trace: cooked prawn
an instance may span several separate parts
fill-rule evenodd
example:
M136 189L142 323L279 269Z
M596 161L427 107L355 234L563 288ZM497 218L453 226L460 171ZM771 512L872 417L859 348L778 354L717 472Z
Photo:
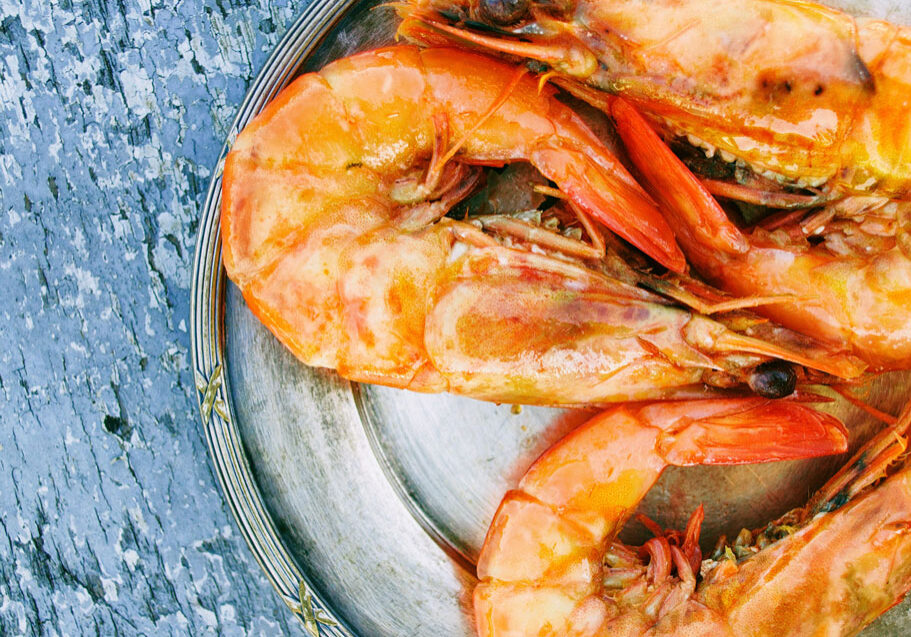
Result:
M737 160L774 179L792 183L902 199L911 197L911 62L911 29L877 20L859 19L813 2L798 0L575 0L557 3L529 0L411 0L397 5L406 19L399 31L412 39L438 44L453 39L544 63L562 76L581 80L598 89L625 96L665 131L731 161Z
M496 513L480 555L474 601L478 632L481 637L640 635L853 635L899 600L911 586L911 471L896 460L905 452L904 434L911 420L911 408L906 409L898 425L875 438L803 508L790 513L757 532L742 532L735 547L722 545L712 559L702 560L698 539L703 512L697 509L684 533L660 531L640 549L625 546L615 538L665 466L757 462L843 451L847 445L839 422L796 404L751 399L740 402L666 403L618 407L600 415L558 443L533 464L514 491L509 491ZM887 472L894 474L877 488L869 486Z
M437 41L443 35L548 63L555 71L555 82L614 115L631 156L674 229L677 239L699 276L736 296L789 296L791 301L762 305L756 311L779 323L854 353L876 371L911 368L911 117L911 29L879 21L857 19L820 5L799 0L657 0L582 0L566 3L515 2L515 13L491 35L448 24L459 17L496 22L495 0L420 0L401 9L407 16L401 31L418 39ZM730 220L710 195L796 211L775 217L745 234ZM654 135L648 136L636 110L668 138L686 141L715 159L696 162L703 169L721 174L697 181Z
M302 75L239 135L225 164L222 209L223 258L228 275L240 288L250 308L297 357L307 364L333 368L346 378L429 392L450 391L488 400L571 405L703 393L703 381L726 388L762 376L770 359L779 358L843 377L857 376L864 367L849 356L742 334L730 327L604 273L595 218L673 268L682 267L682 258L655 204L573 111L509 64L459 50L424 50L403 46L372 51L332 63L318 73ZM459 220L444 216L476 185L477 167L528 161L553 183L592 235L589 243L518 218L501 216Z

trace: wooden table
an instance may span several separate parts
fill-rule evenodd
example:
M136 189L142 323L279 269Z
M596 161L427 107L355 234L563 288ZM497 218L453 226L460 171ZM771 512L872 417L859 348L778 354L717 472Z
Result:
M200 427L193 377L188 366L189 283L198 212L226 131L252 77L305 3L275 0L252 7L238 0L143 0L33 1L0 0L0 292L0 533L0 634L305 634L298 621L274 594L231 520L210 465Z

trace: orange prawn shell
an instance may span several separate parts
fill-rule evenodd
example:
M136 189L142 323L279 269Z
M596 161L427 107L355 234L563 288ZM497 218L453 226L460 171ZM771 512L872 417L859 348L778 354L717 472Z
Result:
M911 110L911 28L899 26L880 21L858 20L858 52L869 68L875 83L875 89L857 108L850 135L842 149L842 157L854 160L844 167L853 184L863 186L863 190L877 190L903 200L911 200L911 119L908 115Z
M734 625L750 627L751 634L764 635L781 634L785 625L793 635L854 634L899 601L911 586L911 534L906 513L911 505L911 470L905 469L869 494L768 547L737 568L719 566L719 574L709 572L699 600Z

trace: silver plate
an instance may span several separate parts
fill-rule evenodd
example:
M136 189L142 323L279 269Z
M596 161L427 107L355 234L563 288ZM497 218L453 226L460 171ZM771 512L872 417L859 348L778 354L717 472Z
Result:
M390 8L373 9L374 2L315 0L289 31L247 93L216 169L202 213L194 269L191 316L192 350L202 420L213 463L229 505L248 544L280 596L301 618L310 635L393 636L473 636L470 601L476 555L499 499L536 456L592 412L525 407L519 410L448 395L426 395L345 382L331 372L303 366L251 315L237 289L225 279L219 235L221 166L235 135L299 72L316 69L333 59L390 42L396 24ZM693 507L706 502L705 543L711 545L719 534L757 526L804 501L839 464L838 458L741 467L669 469L640 509L663 525L682 527ZM901 404L911 376L893 374L877 380L869 396L872 403L894 413ZM840 6L911 23L911 9L900 1L841 1ZM865 635L901 635L907 632L910 604L906 601L878 621ZM846 419L856 444L872 431L864 416L841 400L824 407ZM625 538L641 540L643 530L631 527Z

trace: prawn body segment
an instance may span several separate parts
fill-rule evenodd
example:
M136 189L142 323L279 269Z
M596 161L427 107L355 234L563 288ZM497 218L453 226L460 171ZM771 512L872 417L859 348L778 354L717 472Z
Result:
M854 635L898 601L911 586L911 530L908 525L908 512L911 505L911 471L904 469L867 496L760 551L735 570L718 567L729 574L708 578L701 594L702 603L730 619L731 625L751 627L745 634L766 635L781 634L784 625L792 635ZM781 603L789 598L794 603Z
M909 30L880 21L860 20L815 3L768 0L655 2L598 1L578 3L576 10L579 37L599 52L599 59L618 60L591 83L627 96L671 134L696 140L704 149L727 153L755 168L810 186L833 182L859 192L876 191L896 197L911 196L911 124L905 114L911 106L911 52ZM608 39L594 36L611 28Z
M698 592L698 601L729 619L731 625L749 627L745 634L765 635L780 634L785 626L788 633L800 636L821 634L854 635L896 603L911 589L911 528L907 514L911 505L911 473L907 461L907 435L911 420L911 405L907 405L898 421L875 436L813 498L805 508L786 514L786 524L795 524L797 529L738 564L726 561L711 566ZM679 616L668 619L679 622Z
M368 228L392 222L397 204L410 203L407 189L399 182L431 157L435 140L460 140L456 159L464 164L495 165L527 160L558 185L572 201L667 266L681 271L684 261L670 231L654 204L620 163L569 108L554 99L552 88L539 95L537 84L531 77L514 82L517 69L487 58L454 50L420 50L410 47L392 47L336 61L317 74L302 75L238 136L226 163L224 215L225 219L226 266L244 276L274 259L285 244L309 233L309 226L330 225L324 214L345 202L361 198L359 223ZM414 184L410 197L415 201L428 200L432 184Z

